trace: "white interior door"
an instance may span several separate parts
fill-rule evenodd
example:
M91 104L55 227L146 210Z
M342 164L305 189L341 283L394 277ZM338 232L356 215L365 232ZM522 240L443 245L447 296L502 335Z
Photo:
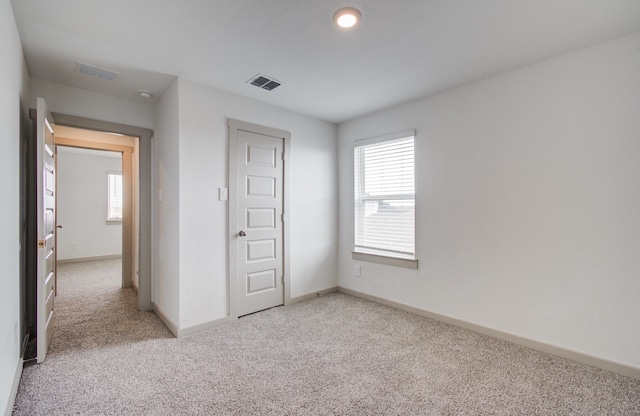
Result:
M37 362L44 362L53 332L54 320L54 306L56 275L55 248L56 216L55 164L54 159L55 144L54 139L54 123L45 103L44 99L38 97L36 111L37 194L37 296L36 300L37 342Z
M241 316L284 304L283 238L284 150L284 138L266 134L254 125L251 129L234 129L237 149L236 171L236 224L231 224L232 243L235 247L237 263L236 273L237 303L237 315Z

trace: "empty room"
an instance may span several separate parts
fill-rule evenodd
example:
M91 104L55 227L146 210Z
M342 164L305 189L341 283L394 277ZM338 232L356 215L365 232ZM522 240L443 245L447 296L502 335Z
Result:
M7 415L108 414L314 415L639 415L640 403L640 2L633 0L479 0L237 1L155 0L96 2L2 0L0 7L0 104L1 172L0 256L3 264L0 295L0 413Z

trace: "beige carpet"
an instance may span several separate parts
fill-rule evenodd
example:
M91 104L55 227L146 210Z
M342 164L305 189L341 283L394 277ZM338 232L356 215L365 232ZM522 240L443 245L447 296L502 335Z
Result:
M137 311L134 291L119 289L119 264L116 260L60 265L55 334L46 363L25 367L16 402L15 415L432 415L640 415L640 382L366 301L339 293L285 307L276 308L240 319L234 323L181 339L174 339L154 314Z

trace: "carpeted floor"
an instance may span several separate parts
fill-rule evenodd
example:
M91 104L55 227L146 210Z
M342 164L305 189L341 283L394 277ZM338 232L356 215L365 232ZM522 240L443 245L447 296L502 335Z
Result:
M244 317L237 322L176 340L153 313L137 312L135 291L119 289L119 262L111 260L60 265L55 334L46 363L26 366L16 400L15 415L452 415L640 415L640 382L370 302L338 293Z

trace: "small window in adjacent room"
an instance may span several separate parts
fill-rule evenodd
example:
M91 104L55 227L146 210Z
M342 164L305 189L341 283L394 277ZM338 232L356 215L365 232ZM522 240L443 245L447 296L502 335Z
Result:
M414 176L414 129L388 136L354 142L355 212L355 238L353 255L354 259L377 262L411 268L417 268L417 262L415 258L415 199Z
M123 202L122 175L120 172L108 172L107 176L108 178L108 192L107 221L109 222L122 222Z

